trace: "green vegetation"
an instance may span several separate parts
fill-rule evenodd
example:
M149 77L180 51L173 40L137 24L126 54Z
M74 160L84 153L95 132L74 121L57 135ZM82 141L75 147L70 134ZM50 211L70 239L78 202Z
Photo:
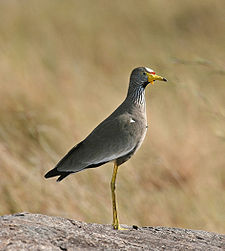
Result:
M130 71L137 66L148 66L169 80L166 84L158 83L147 88L146 93L149 130L142 147L134 157L119 169L117 187L120 223L143 225L161 225L200 229L225 233L225 110L225 49L225 2L221 0L185 1L174 0L168 1L156 0L148 1L120 0L110 1L84 1L11 0L0 2L0 166L1 173L0 188L0 215L22 211L27 211L69 217L90 222L111 223L110 181L112 170L112 164L72 175L60 184L52 180L45 180L43 176L70 148L81 140L102 120L120 104L126 94Z

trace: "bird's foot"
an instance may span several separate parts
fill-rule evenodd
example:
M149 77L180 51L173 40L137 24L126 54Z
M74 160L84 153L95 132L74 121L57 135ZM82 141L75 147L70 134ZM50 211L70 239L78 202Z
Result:
M128 228L124 228L119 225L118 230L123 230L121 231L126 230L130 230Z
M113 229L116 230L123 230L121 231L126 230L130 230L128 228L124 228L122 227L118 224L113 224Z

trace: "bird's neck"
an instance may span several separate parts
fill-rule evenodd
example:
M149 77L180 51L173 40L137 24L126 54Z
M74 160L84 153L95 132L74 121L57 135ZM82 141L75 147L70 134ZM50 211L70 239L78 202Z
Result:
M145 109L145 88L139 84L132 83L132 85L130 84L127 95L126 100L132 104L136 106L142 108L140 109Z

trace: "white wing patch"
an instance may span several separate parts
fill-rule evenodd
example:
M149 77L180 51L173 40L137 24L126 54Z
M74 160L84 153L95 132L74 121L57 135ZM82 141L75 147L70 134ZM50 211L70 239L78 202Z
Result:
M153 72L155 71L149 68L145 67L146 71L150 73Z
M134 119L130 118L130 123L135 123L136 121Z

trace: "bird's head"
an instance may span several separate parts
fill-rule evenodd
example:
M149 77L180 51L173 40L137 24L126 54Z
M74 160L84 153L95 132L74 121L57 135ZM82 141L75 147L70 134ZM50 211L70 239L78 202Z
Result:
M130 79L130 82L134 82L134 83L142 85L145 88L150 82L153 86L155 80L166 81L167 81L167 79L158 75L155 74L154 70L151 69L146 67L140 67L136 68L132 71Z

